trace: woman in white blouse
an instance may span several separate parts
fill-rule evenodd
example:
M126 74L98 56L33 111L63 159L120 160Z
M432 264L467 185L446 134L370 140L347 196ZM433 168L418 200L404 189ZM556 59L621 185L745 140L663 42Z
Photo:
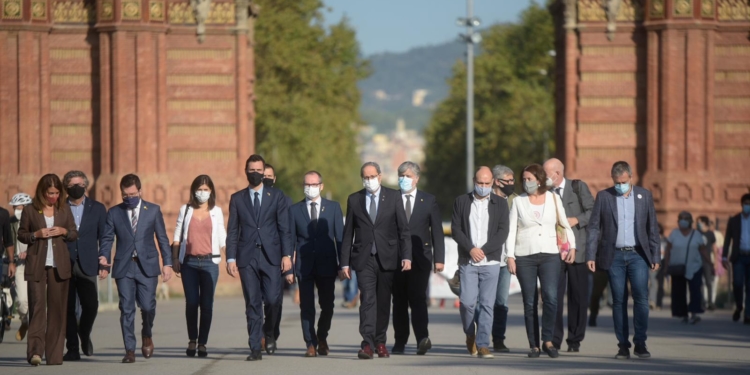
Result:
M192 357L196 355L196 349L199 357L207 357L206 345L211 324L214 295L219 273L218 265L221 260L221 252L225 246L227 236L221 207L215 205L216 196L213 182L208 175L200 175L191 183L189 203L182 207L178 216L174 235L173 250L179 245L179 251L173 251L173 270L181 275L186 301L186 315L189 343L186 354ZM200 327L198 323L198 311L200 307Z
M562 261L572 263L575 259L575 249L570 249L569 254L561 254L557 244L556 224L559 222L565 229L569 243L575 245L574 235L566 218L564 208L559 197L548 191L545 185L546 175L542 166L538 164L531 164L523 170L523 180L525 193L515 198L510 213L510 230L506 245L508 258L507 262L509 273L517 275L522 291L526 331L531 350L528 356L536 359L540 354L540 346L537 305L537 277L540 281L543 301L542 332L543 350L552 358L558 357L558 353L552 342L556 319L557 303L557 285Z

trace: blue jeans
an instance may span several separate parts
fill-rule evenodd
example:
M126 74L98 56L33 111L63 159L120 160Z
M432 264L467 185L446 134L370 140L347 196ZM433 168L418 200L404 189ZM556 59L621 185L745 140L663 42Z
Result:
M733 288L737 311L743 309L743 298L745 303L750 302L750 255L740 255L732 265L733 275ZM745 318L750 318L750 309L745 308Z
M506 266L500 268L498 280L496 296L494 308L494 313L492 331L492 338L493 342L497 342L504 341L507 325L507 318L509 309L507 301L508 299L511 275Z
M474 266L466 264L459 266L461 284L460 285L460 314L462 319L465 335L476 335L476 348L489 348L493 319L493 311L497 290L499 272L500 268L499 264L482 266Z
M198 345L206 345L211 325L214 296L219 272L218 265L214 263L211 259L202 259L186 256L184 261L181 266L182 282L186 300L186 317L189 340L193 341L197 340ZM200 330L198 326L198 311L200 307Z
M351 279L346 279L342 281L344 292L344 301L349 302L353 301L356 297L358 292L358 288L357 277L356 273L352 268L350 270Z
M627 283L629 279L634 302L633 317L635 332L633 339L635 345L645 345L649 314L648 297L648 283L650 267L644 256L635 251L615 251L613 262L608 272L613 299L613 316L615 332L619 347L630 348L629 333L628 302L628 294Z

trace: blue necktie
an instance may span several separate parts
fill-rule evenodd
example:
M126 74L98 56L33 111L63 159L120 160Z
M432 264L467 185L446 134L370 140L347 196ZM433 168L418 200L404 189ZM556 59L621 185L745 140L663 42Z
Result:
M255 215L256 223L261 224L259 223L260 217L260 211L261 207L260 206L259 193L255 191L254 196L253 207L255 211Z

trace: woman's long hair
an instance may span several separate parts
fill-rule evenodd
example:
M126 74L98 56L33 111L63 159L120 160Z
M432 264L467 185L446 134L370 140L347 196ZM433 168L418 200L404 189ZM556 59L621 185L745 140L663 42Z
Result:
M207 185L211 191L210 196L208 200L209 211L215 207L216 194L215 190L214 185L211 179L208 175L198 175L194 180L191 185L190 190L190 195L188 205L195 209L199 207L200 203L195 196L196 191L203 185Z
M47 204L46 195L47 190L52 187L58 190L60 194L58 199L54 206L57 209L61 209L66 198L65 191L62 183L58 176L54 174L46 174L38 182L32 204L35 209L42 211Z

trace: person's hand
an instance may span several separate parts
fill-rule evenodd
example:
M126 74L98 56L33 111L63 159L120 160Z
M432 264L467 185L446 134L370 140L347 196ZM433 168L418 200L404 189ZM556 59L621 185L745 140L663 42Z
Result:
M231 277L235 277L236 274L238 274L238 270L237 267L236 262L228 262L227 265L227 272Z
M484 251L478 248L473 248L470 252L470 256L471 256L474 262L478 262L482 261L485 257Z
M66 236L68 232L66 228L56 226L51 228L50 229L48 233L50 237L65 236Z
M351 277L350 268L346 267L348 268L343 268L343 269L339 271L339 274L340 278L342 281L346 279L351 279Z
M293 274L289 274L284 278L286 278L286 282L291 285L292 284L294 283L294 276Z
M101 256L99 258L99 265L105 267L110 267L113 265L109 263L108 262L106 258L107 257Z
M16 272L16 264L14 263L10 263L8 269L8 278L10 279L14 277Z
M103 269L99 270L99 279L102 280L106 279L109 273L107 270Z
M50 230L46 228L42 228L34 232L34 236L39 239L40 238L45 239L49 237L48 233L49 231Z
M444 263L435 263L435 268L434 272L436 273L443 272L444 270Z
M571 248L564 260L566 262L564 263L571 264L575 261L576 253L576 249L574 248L572 250Z
M409 271L411 268L411 261L409 260L402 260L402 271Z
M567 218L568 221L570 226L573 227L577 225L578 225L579 222L577 218L573 217L571 217Z
M164 266L162 272L163 282L168 282L171 278L173 273L172 271L172 267L170 266Z
M651 265L651 269L654 271L658 271L660 267L660 264L656 263Z
M588 261L587 264L588 267L591 272L596 272L596 270L595 261Z
M281 268L281 272L284 273L285 273L291 269L292 265L292 263L290 257L284 256L283 258L282 256Z
M506 260L509 273L513 275L517 274L516 273L516 266L515 259L513 258L507 258L507 260Z
M724 269L728 270L730 265L729 261L727 260L729 259L724 258L722 261L722 265L724 268Z
M25 260L27 256L27 252L25 251L20 253L19 254L19 259L21 260Z

